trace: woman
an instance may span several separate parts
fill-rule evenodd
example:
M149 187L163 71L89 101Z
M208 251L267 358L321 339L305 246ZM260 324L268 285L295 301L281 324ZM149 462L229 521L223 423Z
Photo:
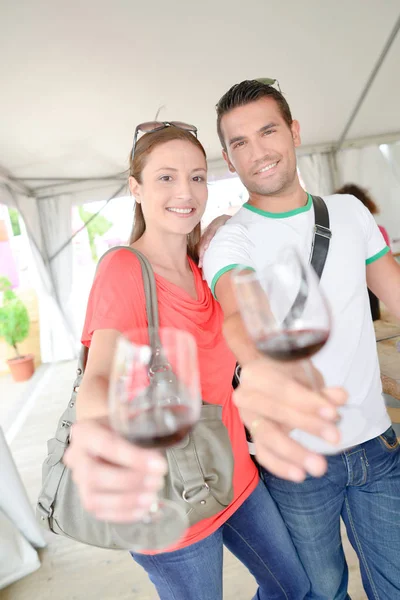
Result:
M339 189L334 193L341 194L349 194L357 197L372 215L379 214L379 208L366 191L360 187L354 184L346 184ZM371 313L373 321L379 320L381 318L379 298L369 289L368 290ZM378 226L388 247L390 248L390 240L386 229L383 226L379 225Z
M223 405L223 420L228 430L234 455L234 499L227 509L190 527L185 536L171 551L157 554L132 554L135 561L144 567L157 590L161 600L222 600L222 550L224 544L248 567L258 582L257 599L284 599L302 600L309 590L309 583L281 518L248 453L244 429L232 398L231 384L235 361L222 336L222 312L203 279L196 263L196 247L200 237L200 221L206 207L207 193L205 151L193 131L161 123L162 128L145 133L134 146L130 163L130 189L136 200L134 227L130 243L148 258L155 272L161 325L187 330L196 338L203 397L209 402ZM157 452L134 447L102 424L101 417L107 415L107 392L114 347L119 334L129 329L146 327L145 299L139 262L133 254L121 248L105 257L99 267L90 295L82 340L90 349L87 366L77 401L78 422L74 427L71 443L64 460L72 471L85 507L101 519L125 522L138 519L146 513L161 486L166 463Z

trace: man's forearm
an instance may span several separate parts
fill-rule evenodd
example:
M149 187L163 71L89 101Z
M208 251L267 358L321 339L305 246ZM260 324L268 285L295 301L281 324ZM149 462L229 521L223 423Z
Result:
M224 320L223 331L226 340L231 350L234 354L240 364L244 365L249 362L257 359L261 356L248 334L239 313L234 313Z

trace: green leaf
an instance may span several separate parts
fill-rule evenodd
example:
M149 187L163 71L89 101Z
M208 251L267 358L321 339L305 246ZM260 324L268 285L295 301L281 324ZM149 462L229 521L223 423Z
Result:
M91 221L86 225L93 260L97 261L98 257L96 252L95 239L97 236L101 237L111 228L113 224L106 218L103 215L99 214ZM86 224L89 219L93 216L93 213L86 211L81 205L79 208L79 215L83 222Z
M9 213L10 220L13 233L14 236L18 236L21 235L21 232L19 220L19 214L17 210L15 208L9 207L8 211Z
M12 285L10 281L7 277L3 276L0 276L0 292L3 292L7 290L12 290Z

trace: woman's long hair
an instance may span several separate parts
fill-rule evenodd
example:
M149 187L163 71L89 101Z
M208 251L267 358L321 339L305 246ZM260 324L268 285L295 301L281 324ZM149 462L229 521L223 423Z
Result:
M169 126L161 130L145 134L139 139L136 145L133 159L130 155L130 162L129 175L135 178L138 183L142 183L142 172L146 163L147 158L156 147L170 141L177 140L187 141L197 147L206 159L206 153L202 145L196 137L188 131L173 126ZM138 240L144 233L146 226L141 204L136 201L134 212L134 221L129 243L131 244ZM201 235L201 227L200 222L187 237L188 255L198 264L198 247Z

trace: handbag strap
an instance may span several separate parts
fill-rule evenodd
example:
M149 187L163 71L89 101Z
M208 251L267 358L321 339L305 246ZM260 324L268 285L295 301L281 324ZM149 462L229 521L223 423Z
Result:
M147 258L139 251L129 246L116 246L105 252L99 260L96 269L96 273L100 263L106 255L119 250L124 249L129 251L137 257L141 267L144 287L146 306L146 312L148 324L150 345L153 352L153 358L150 367L153 367L153 362L160 359L159 358L162 353L162 347L159 332L159 320L158 305L155 279L153 270ZM78 365L77 372L79 381L74 382L76 386L80 385L83 374L85 370L88 354L88 348L84 345L82 345L78 360Z
M156 285L154 273L149 261L141 252L129 246L125 247L125 248L137 256L141 265L145 296L146 304L146 310L148 323L150 343L152 349L161 348L161 343L159 335L159 318Z

